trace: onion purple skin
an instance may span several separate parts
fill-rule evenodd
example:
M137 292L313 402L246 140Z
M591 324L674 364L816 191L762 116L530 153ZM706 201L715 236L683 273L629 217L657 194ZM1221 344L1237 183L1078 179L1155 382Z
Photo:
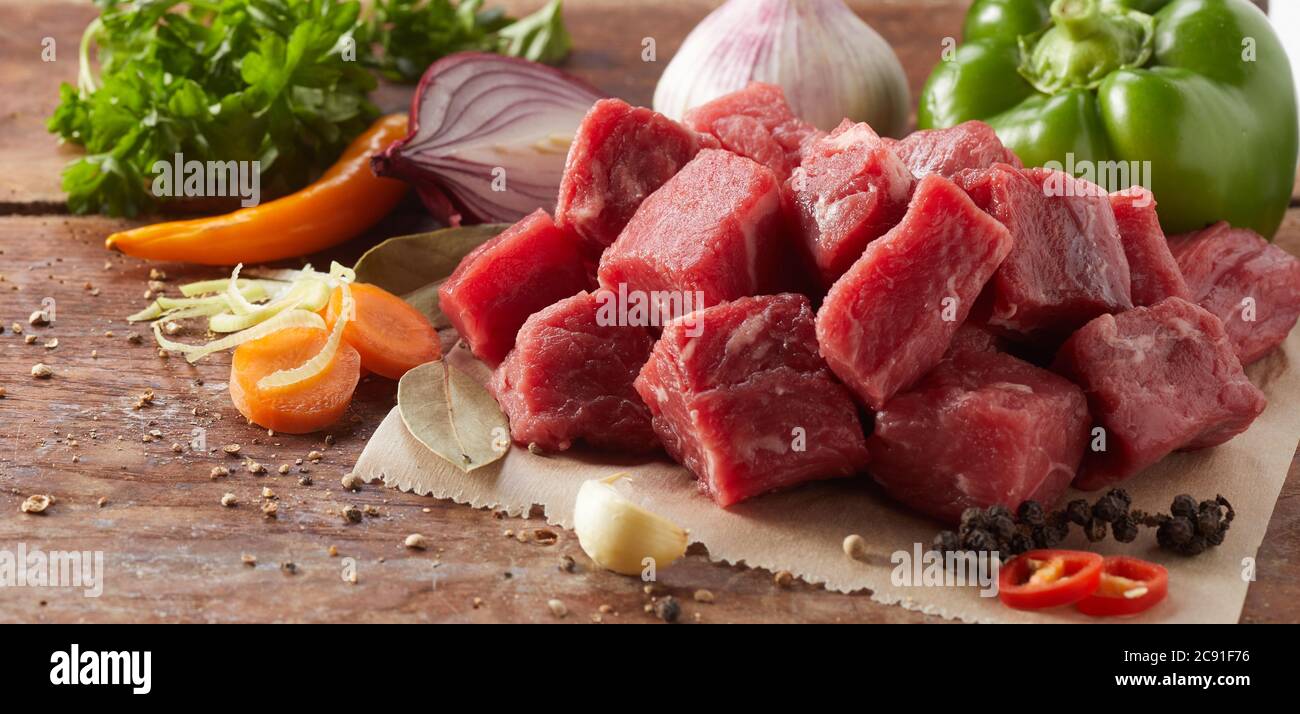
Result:
M412 98L408 119L408 134L371 158L371 168L376 175L401 179L412 185L427 209L435 218L452 226L468 223L514 223L539 207L554 212L559 185L511 179L511 192L517 198L538 202L526 210L504 205L481 187L490 183L486 179L472 180L475 175L486 175L488 167L451 156L430 155L415 144L421 133L421 109L434 91L447 90L446 105L453 108L458 89L483 76L481 71L449 89L436 81L465 63L480 63L484 70L505 75L513 73L533 87L554 83L557 104L568 101L567 113L581 108L583 115L589 106L607 95L586 82L555 68L518 58L478 52L462 52L445 57L433 63L423 75ZM499 100L503 111L525 112L521 117L527 121L527 104L534 104L538 111L546 111L545 102ZM468 102L479 101L494 90L488 89ZM434 139L447 128L432 128ZM444 115L464 114L447 110ZM455 144L453 140L434 148ZM495 113L490 121L495 121L500 115ZM519 174L528 176L527 169Z

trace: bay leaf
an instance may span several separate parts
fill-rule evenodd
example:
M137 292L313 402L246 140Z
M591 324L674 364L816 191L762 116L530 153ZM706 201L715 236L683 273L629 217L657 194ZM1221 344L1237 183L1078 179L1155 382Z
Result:
M397 295L405 296L449 277L464 256L480 245L503 232L509 224L485 224L442 229L430 232L390 238L364 253L354 267L357 281L375 285Z
M428 284L411 292L401 296L406 302L414 307L428 318L435 329L440 330L451 328L453 324L440 309L438 291L447 280L444 278Z
M469 472L498 460L508 452L510 445L508 421L496 401L487 389L467 374L443 360L423 364L407 372L398 383L398 408L404 423L412 435L433 452L462 471Z

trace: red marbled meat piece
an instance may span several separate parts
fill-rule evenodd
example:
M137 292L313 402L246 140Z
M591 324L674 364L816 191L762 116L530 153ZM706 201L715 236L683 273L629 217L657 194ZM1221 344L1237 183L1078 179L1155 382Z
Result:
M1234 229L1224 222L1201 231L1171 238L1171 248L1190 289L1191 299L1221 319L1243 366L1257 361L1284 341L1300 316L1300 260L1248 229Z
M1135 306L1150 306L1167 297L1178 297L1191 300L1191 294L1177 263L1170 251L1169 244L1159 222L1154 195L1144 187L1135 187L1109 195L1109 199L1117 222L1122 246L1130 268L1132 300Z
M868 243L882 235L899 222L906 210L915 182L910 172L868 125L846 121L831 134L812 142L800 166L794 170L786 184L804 247L822 279L823 286L828 287L845 272L862 253Z
M742 299L717 305L678 319L667 325L634 385L652 412L654 428L670 454L698 477L701 490L725 507L766 492L813 480L854 475L866 465L867 451L857 409L848 391L836 381L816 351L812 312L806 296L783 294Z
M572 230L585 240L595 257L615 240L642 202L699 152L702 137L674 121L647 108L633 107L618 99L604 99L595 103L579 127L567 158L556 210L556 224Z
M1004 226L979 209L961 189L943 177L930 176L919 183L903 221L889 232L867 246L866 251L829 292L817 315L816 329L820 350L833 371L869 406L877 410L896 393L908 387L939 362L987 281L1012 248L1012 238Z
M492 365L499 363L514 345L516 333L530 315L560 300L592 287L593 281L576 235L556 227L550 216L540 209L467 255L439 290L440 307L476 356Z
M684 114L683 123L689 128L715 137L724 149L749 158L768 167L783 180L799 165L806 142L820 134L815 127L799 119L791 109L781 88L772 84L751 82L747 87L694 108Z
M933 173L951 179L963 170L988 168L998 163L1005 163L1020 169L1022 165L1015 153L1002 144L992 127L982 122L971 120L949 128L917 131L900 140L886 140L896 154L918 179Z
M1099 186L1047 169L1018 169L1001 163L988 169L964 172L955 179L979 205L1008 227L1016 244L990 283L991 311L987 322L992 326L1020 336L1043 336L1049 340L1061 340L1093 317L1132 308L1129 269L1107 194Z
M1116 315L1104 315L1094 319L1068 339L1059 352L1052 368L1082 387L1088 398L1094 421L1105 430L1105 451L1089 451L1074 486L1092 491L1129 478L1175 450L1190 450L1218 445L1245 431L1266 405L1265 397L1245 376L1221 321L1208 311L1180 298L1169 298L1149 307L1141 307Z
M750 295L780 292L789 274L793 249L780 195L780 184L771 171L749 159L721 150L704 150L643 203L616 242L602 256L598 275L602 287L647 295L652 293L697 294L703 307ZM674 308L653 324L661 324L682 311Z
M490 387L509 418L512 439L523 444L535 443L547 450L562 451L579 441L600 449L639 452L656 450L661 445L651 426L651 414L632 385L649 356L655 340L646 328L622 326L602 313L601 306L610 302L608 293L599 296L583 292L560 301L530 316L518 333L515 346L495 372Z
M953 336L945 358L961 352L969 351L984 352L996 352L1003 351L1005 341L997 335L982 327L968 322L961 325Z
M1090 420L1084 392L1064 378L1003 353L976 349L960 351L945 359L913 388L892 398L876 416L874 434L867 440L872 459L868 469L876 481L894 498L923 513L944 521L956 522L965 508L1002 505L1014 511L1024 500L1033 499L1049 507L1062 495L1076 474L1088 442Z

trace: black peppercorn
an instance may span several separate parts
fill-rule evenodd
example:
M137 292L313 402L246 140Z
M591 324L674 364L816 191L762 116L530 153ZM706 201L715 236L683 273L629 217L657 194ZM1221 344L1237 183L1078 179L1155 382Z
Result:
M1208 537L1212 534L1218 533L1221 529L1220 522L1220 514L1216 505L1213 511L1202 509L1197 516L1196 521L1196 530L1199 535Z
M1018 555L1034 548L1035 544L1034 540L1029 536L1023 533L1016 533L1011 540L1008 549L1008 553L1012 555Z
M1173 516L1177 517L1194 518L1197 512L1197 502L1190 495L1182 494L1175 497L1172 502L1170 511Z
M1016 534L1017 531L1015 522L1011 517L1003 515L999 515L990 519L988 530L1001 541L1006 541Z
M1031 500L1027 500L1022 503L1018 510L1017 517L1020 523L1033 527L1040 527L1045 525L1046 519L1044 511L1041 505L1035 501Z
M1110 523L1122 516L1126 509L1120 500L1108 494L1098 499L1091 512L1094 519L1106 523Z
M1231 523L1235 516L1235 512L1229 501L1221 495L1216 495L1216 502L1220 505L1225 508L1226 512L1224 518L1225 523Z
M1192 556L1197 555L1205 551L1210 546L1203 537L1196 536L1180 547L1175 551L1183 555Z
M1123 516L1115 521L1112 525L1112 534L1117 542L1128 543L1132 542L1137 538L1139 530L1138 524L1130 516Z
M654 604L653 609L657 617L666 622L671 623L676 622L680 615L681 609L679 604L673 596L666 596L657 600Z
M1065 510L1068 520L1077 525L1086 526L1092 518L1091 510L1086 500L1080 499L1076 499L1068 503Z
M1058 545L1063 539L1063 535L1060 530L1049 526L1045 526L1033 529L1033 541L1036 547L1041 548L1052 548Z
M1113 488L1106 494L1112 497L1123 503L1124 510L1126 511L1132 506L1132 498L1127 492L1127 491L1121 488Z
M1098 542L1105 539L1106 533L1106 523L1098 519L1092 519L1084 528L1084 532L1089 542Z
M960 541L956 533L952 531L942 531L935 536L933 543L933 549L942 553L951 552L956 552L960 550Z
M1011 512L1006 506L999 504L995 504L995 505L988 507L985 512L985 519L990 522L999 518L1004 518L1012 519L1013 517Z
M984 511L976 507L971 507L964 510L961 515L960 523L961 529L972 528L983 528L986 522L984 516Z
M987 531L980 529L972 529L963 534L961 542L962 547L967 550L991 552L998 549L997 539Z
M1192 540L1195 530L1191 521L1187 517L1178 516L1169 519L1157 529L1157 540L1161 546L1170 549L1176 549Z

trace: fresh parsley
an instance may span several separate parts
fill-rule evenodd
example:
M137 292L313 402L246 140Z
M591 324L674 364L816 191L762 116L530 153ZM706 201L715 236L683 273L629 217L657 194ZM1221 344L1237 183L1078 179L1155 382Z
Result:
M79 83L60 87L61 100L47 126L64 140L84 146L87 154L68 165L62 181L72 212L130 216L155 207L158 200L149 190L154 164L182 153L187 161L260 161L263 193L280 194L301 187L334 162L348 142L366 128L379 113L367 97L377 84L372 68L393 79L414 82L435 59L464 49L497 52L554 63L570 51L558 0L518 22L496 10L482 10L483 0L377 0L367 15L357 0L97 0L102 14L85 30L80 49Z
M519 20L506 16L500 8L483 9L483 0L461 0L457 5L448 0L376 0L373 13L367 25L369 39L382 49L371 63L387 77L399 81L413 82L418 80L431 63L444 56L462 51L494 52L546 63L555 63L564 59L571 50L571 40L563 23L561 0L553 0L533 14Z

